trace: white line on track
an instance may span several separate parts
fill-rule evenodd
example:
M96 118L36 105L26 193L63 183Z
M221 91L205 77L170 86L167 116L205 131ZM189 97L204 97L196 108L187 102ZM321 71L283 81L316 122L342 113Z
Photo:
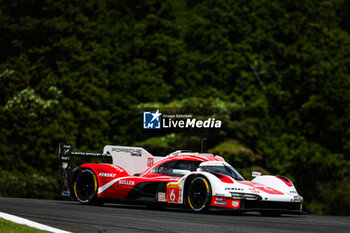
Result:
M39 223L13 215L8 214L1 212L0 213L0 218L2 218L16 223L26 225L34 228L51 232L56 233L72 233L67 231L66 231L55 228L45 225Z

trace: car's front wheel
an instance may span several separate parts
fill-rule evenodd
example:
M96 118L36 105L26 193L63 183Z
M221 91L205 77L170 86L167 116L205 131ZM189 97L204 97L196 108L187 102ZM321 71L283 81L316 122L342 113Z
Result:
M200 176L198 176L191 180L191 181L188 188L187 197L187 203L189 207L190 208L195 212L203 212L207 211L210 206L212 193L209 181L204 177Z
M97 178L93 171L90 170L90 169L84 168L78 172L75 177L74 181L74 185L73 185L75 197L80 203L85 204L99 204L97 197L98 183Z

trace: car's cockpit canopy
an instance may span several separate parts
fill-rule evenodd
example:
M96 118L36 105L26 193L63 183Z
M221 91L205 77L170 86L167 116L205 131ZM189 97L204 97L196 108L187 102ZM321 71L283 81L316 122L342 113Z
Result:
M204 161L206 162L195 160L197 161L187 160L173 160L164 163L152 170L153 173L171 176L183 176L188 173L196 171L209 172L209 173L225 175L231 177L236 180L245 180L231 165L226 162L222 161Z
M186 174L187 173L195 171L199 166L199 165L202 161L181 160L180 160L174 160L162 164L156 168L151 172L164 175L175 176L182 176Z
M244 180L244 179L231 165L226 162L222 161L208 161L206 162L202 162L197 169L197 171L222 174L228 176L229 176L236 180Z

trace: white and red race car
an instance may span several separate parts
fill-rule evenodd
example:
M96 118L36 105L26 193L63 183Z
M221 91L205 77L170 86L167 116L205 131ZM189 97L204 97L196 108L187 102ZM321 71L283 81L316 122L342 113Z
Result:
M72 152L71 145L60 144L58 156L61 171L64 181L64 187L63 194L71 197L83 204L99 204L105 202L124 201L142 203L155 207L176 206L189 208L195 212L204 212L210 208L219 208L246 211L258 211L264 214L273 215L279 215L283 213L302 213L302 205L303 197L299 195L291 181L287 178L282 176L261 175L253 171L254 180L250 181L245 180L237 171L220 156L209 154L181 151L174 152L164 157L153 156L143 148L139 147L116 146L106 145L102 153ZM100 163L89 163L83 164L72 170L69 164L70 157L93 157L112 158L112 164Z

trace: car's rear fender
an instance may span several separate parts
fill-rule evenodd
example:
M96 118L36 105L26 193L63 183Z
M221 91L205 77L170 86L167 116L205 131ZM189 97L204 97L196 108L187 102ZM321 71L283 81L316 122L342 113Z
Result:
M87 168L93 171L95 174L97 178L98 182L98 188L99 188L112 181L118 178L125 177L129 176L129 175L124 169L119 166L110 164L109 164L88 163L80 166L80 168ZM98 197L102 196L99 193Z

